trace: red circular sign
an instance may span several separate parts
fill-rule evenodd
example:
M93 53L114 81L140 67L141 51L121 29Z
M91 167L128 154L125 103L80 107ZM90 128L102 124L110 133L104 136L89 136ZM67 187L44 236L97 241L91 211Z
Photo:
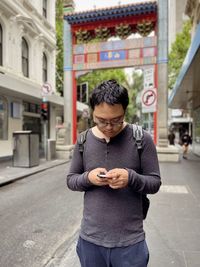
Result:
M146 106L150 106L154 104L156 100L156 94L154 90L148 89L150 90L146 90L143 94L142 99L143 104Z

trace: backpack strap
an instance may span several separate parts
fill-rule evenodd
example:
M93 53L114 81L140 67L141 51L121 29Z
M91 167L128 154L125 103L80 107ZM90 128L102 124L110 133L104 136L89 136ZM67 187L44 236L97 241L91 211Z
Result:
M84 145L86 141L87 134L89 129L86 130L82 132L78 135L77 142L79 146L79 152L82 153L83 153L84 149Z
M134 139L135 139L138 150L139 152L142 148L142 143L143 133L142 126L136 124L132 124L133 134Z
M140 163L140 171L141 169L141 157L142 147L143 131L142 126L136 124L132 124L133 132L133 136L136 142ZM143 196L142 194L142 199L143 215L143 220L145 220L147 215L150 204L150 200L148 198L146 194L144 194Z

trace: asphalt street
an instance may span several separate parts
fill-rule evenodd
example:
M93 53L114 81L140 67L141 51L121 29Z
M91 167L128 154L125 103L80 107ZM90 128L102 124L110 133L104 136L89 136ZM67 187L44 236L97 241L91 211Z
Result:
M0 243L0 266L25 266L36 267L40 266L51 267L80 267L80 265L75 251L82 211L82 200L83 194L78 192L72 192L66 189L64 174L69 163L64 164L31 176L0 188L0 207L1 229L0 238L5 241ZM162 182L161 190L155 195L150 196L151 202L148 216L144 223L147 241L150 252L150 258L149 267L199 267L200 257L200 234L199 230L200 220L200 158L190 154L187 161L182 159L180 163L160 163ZM12 170L9 170L10 175ZM2 171L1 174L6 173Z
M61 250L63 243L68 247L68 241L72 237L79 227L82 207L82 194L69 191L66 186L65 179L67 168L67 163L47 170L17 181L8 185L0 187L0 241L0 266L5 267L38 267L45 266L50 262L56 251Z

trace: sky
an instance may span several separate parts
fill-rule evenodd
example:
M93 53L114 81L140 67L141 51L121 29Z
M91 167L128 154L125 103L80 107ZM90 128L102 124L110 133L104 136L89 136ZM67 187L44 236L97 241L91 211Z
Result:
M128 4L132 4L138 2L146 2L150 0L74 0L75 6L75 11L82 11L94 9L94 7L98 8L96 9L101 8L115 6L119 5L119 2L122 5Z

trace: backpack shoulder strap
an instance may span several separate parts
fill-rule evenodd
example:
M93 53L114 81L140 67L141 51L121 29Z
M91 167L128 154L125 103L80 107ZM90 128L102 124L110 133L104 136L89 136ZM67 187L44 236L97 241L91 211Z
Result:
M136 124L132 124L133 134L133 136L136 142L137 148L139 150L143 149L142 148L142 144L143 132L142 126Z
M140 163L140 170L141 168L141 157L142 147L143 131L142 126L136 124L132 124L133 132L133 136L136 142ZM142 194L142 199L143 215L143 220L146 219L146 218L150 204L150 200L148 198L146 194L144 194L143 196Z
M78 135L77 142L79 146L79 150L82 154L84 150L84 145L86 141L87 134L89 129L86 130L82 132Z

